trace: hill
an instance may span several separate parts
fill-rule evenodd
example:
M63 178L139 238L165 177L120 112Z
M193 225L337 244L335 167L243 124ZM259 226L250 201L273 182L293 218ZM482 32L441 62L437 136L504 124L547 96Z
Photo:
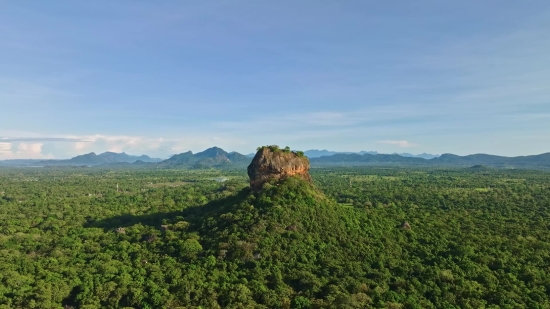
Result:
M108 164L119 163L133 163L137 161L148 162L158 162L162 160L160 159L152 158L146 155L137 156L129 155L125 153L105 152L98 155L94 152L86 154L77 156L70 159L64 160L50 160L40 161L36 164L49 165L85 165L92 166Z
M17 163L27 165L31 163L40 165L51 166L76 165L99 166L112 168L125 167L138 167L145 168L149 167L201 169L206 168L229 168L244 167L250 162L251 158L236 152L227 152L218 147L213 147L205 150L205 151L194 154L190 151L174 155L168 159L164 160L149 157L145 155L139 156L134 156L123 153L106 152L98 155L93 152L87 154L81 155L65 160L46 160L42 161L32 160L18 160Z
M346 284L357 286L355 294L342 293L336 286L352 278L344 275L346 271L351 275L359 265L365 265L365 251L359 249L369 245L368 236L361 233L359 220L367 220L364 215L338 205L308 182L296 177L289 177L274 185L267 184L261 192L255 193L248 188L226 198L212 202L202 207L195 207L184 210L176 220L177 214L163 219L166 237L158 238L150 244L159 249L158 254L175 255L198 268L194 281L201 282L225 281L215 294L198 285L193 288L198 298L185 301L185 292L176 296L183 302L197 303L206 308L310 308L314 304L323 308L343 302L352 303L355 309L371 304L372 300L361 288L361 282L357 273L353 273L354 279ZM127 217L93 222L91 227L115 228L123 222ZM120 235L121 240L132 238L134 233L127 228L124 235ZM147 224L149 217L132 219ZM202 272L209 272L209 279L204 278ZM124 226L131 226L135 222L129 221ZM76 297L74 303L79 305Z
M149 236L147 241L156 248L158 255L175 255L197 270L192 281L204 282L193 287L195 297L186 301L185 291L180 289L176 297L183 303L195 303L207 308L327 308L348 304L355 308L361 308L372 304L372 298L366 294L368 287L362 283L365 276L353 272L365 265L366 252L358 249L369 245L368 235L361 231L361 222L367 221L366 213L343 207L327 197L311 183L306 168L301 173L286 177L288 172L307 164L307 158L298 153L277 151L264 147L259 150L249 168L250 184L253 190L246 188L224 198L213 201L204 206L187 208L180 214L175 213L164 217L162 227L166 234L160 238ZM155 217L135 218L126 223L128 215L91 223L91 227L100 227L124 231L120 236L121 240L134 238L132 229L121 229L121 225L131 227L135 221L148 224ZM208 158L226 156L220 149L211 149L193 156ZM213 291L200 287L206 280L211 283L224 282ZM255 180L261 172L269 173L259 191ZM345 283L355 287L353 293L344 292L337 288ZM76 294L68 303L80 306ZM354 276L341 276L346 273Z
M218 147L212 147L196 154L194 154L190 151L172 156L172 157L159 163L158 166L165 168L194 168L198 169L203 168L210 168L214 167L218 168L231 167L243 167L250 162L251 158L236 152L229 153Z
M459 156L452 154L444 154L437 158L430 160L430 164L440 164L463 165L482 165L506 167L550 167L550 153L543 153L545 154L526 156L512 157L508 157L484 154L476 154L465 156Z

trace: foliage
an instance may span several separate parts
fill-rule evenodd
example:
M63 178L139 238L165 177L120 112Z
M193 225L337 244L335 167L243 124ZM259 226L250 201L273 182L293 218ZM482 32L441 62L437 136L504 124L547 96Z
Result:
M276 153L278 152L291 153L291 152L295 154L299 157L305 157L305 155L303 151L292 151L289 146L287 146L283 149L280 149L278 145L268 145L266 146L262 146L257 148L257 151L260 151L267 148L268 149L273 152Z
M277 152L281 151L280 147L277 145L268 145L264 146L261 146L257 148L257 151L260 151L267 148L271 150L273 152Z
M0 308L248 308L550 308L550 267L547 261L550 253L550 173L523 170L379 168L325 168L311 169L316 188L293 177L257 193L249 192L245 171L188 170L88 169L0 169ZM399 228L403 219L411 224L410 231ZM213 180L220 177L229 179L220 183Z

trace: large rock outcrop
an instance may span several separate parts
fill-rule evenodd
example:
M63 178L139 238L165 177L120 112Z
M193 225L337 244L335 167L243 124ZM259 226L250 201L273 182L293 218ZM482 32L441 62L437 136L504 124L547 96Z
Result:
M248 173L250 180L250 186L253 191L259 191L265 183L274 180L278 181L293 176L297 176L307 181L311 182L311 177L309 173L310 166L308 158L303 155L303 153L289 151L288 149L282 150L275 147L262 147L256 154L248 168Z

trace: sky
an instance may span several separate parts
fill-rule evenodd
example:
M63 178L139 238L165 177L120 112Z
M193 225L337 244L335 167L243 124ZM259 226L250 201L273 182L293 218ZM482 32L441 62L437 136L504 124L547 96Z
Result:
M300 150L325 149L336 151L360 151L469 154L485 153L512 156L550 152L550 1L465 0L457 1L282 0L276 1L237 0L233 1L102 1L16 1L0 0L0 159L37 158L69 158L82 153L112 151L163 158L189 150L197 152L213 146L243 153L253 152L260 145L275 144Z

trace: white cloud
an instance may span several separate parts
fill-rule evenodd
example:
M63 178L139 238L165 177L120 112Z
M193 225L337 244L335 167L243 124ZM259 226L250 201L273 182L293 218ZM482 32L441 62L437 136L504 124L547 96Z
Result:
M132 154L149 154L153 153L157 155L163 155L191 150L196 151L201 151L211 146L230 147L240 141L228 138L222 138L215 136L200 136L186 137L171 139L120 135L116 136L102 135L92 135L88 136L75 137L89 142L78 142L74 144L74 150L79 153L92 151L99 152L109 151L116 152L126 152Z
M222 147L228 151L237 150L233 148L246 143L242 141L229 136L217 135L196 135L178 138L156 138L140 136L114 135L98 135L91 135L55 137L37 137L32 140L42 140L45 142L3 142L0 138L0 160L11 159L46 159L51 158L64 159L91 152L100 153L108 151L120 153L124 152L134 155L146 154L155 157L164 158L174 154L189 151L198 152L214 146ZM30 138L20 138L14 137L9 140L30 140Z
M23 155L27 155L31 157L34 157L41 156L41 152L43 144L44 143L20 143L17 148L17 150L16 154Z
M77 139L73 138L53 137L19 137L15 138L9 137L0 137L0 142L86 142L86 140Z
M17 143L19 144L11 143L0 143L0 159L45 159L52 158L52 156L43 154L42 151L43 143Z
M0 143L0 155L6 155L11 154L11 150L12 146L11 143Z
M418 146L418 145L405 140L387 140L385 141L379 141L379 143L387 144L405 148L414 147Z

